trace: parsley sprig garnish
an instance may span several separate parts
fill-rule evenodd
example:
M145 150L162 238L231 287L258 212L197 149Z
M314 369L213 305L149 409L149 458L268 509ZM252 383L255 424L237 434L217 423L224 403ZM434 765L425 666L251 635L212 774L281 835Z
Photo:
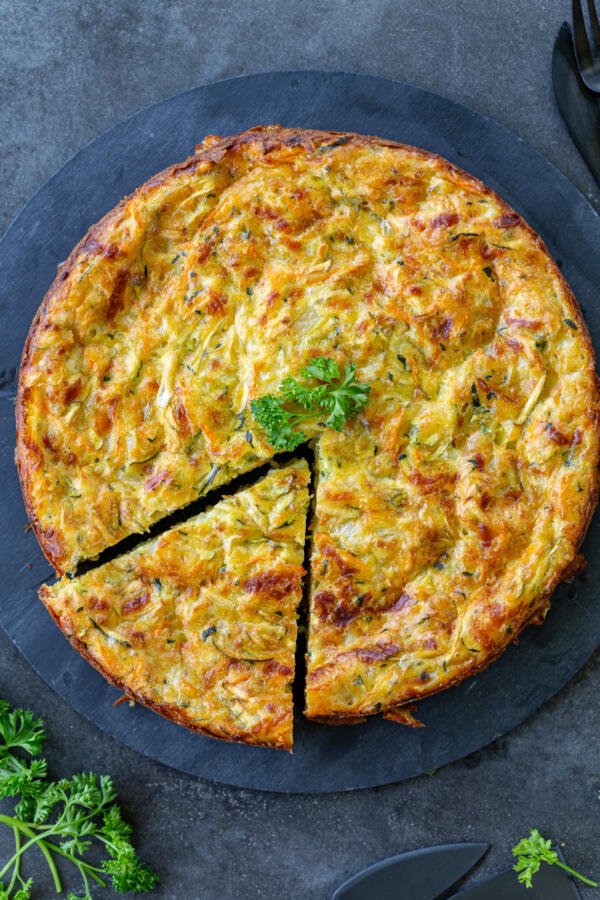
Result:
M299 374L309 384L304 384L291 376L286 377L280 385L278 395L269 394L251 401L251 411L256 421L265 430L268 442L278 451L292 451L309 438L299 425L314 419L322 419L322 425L341 432L347 420L356 414L368 401L370 386L356 381L354 363L349 363L342 374L338 364L333 358L315 357Z
M544 838L537 829L531 829L529 837L524 838L511 850L517 861L513 867L518 874L518 881L524 884L526 888L531 888L534 875L538 872L543 862L559 867L587 885L593 887L598 887L597 883L591 880L562 862L559 858L557 853L552 848L552 842Z
M63 890L62 881L56 863L58 857L69 861L78 869L83 885L83 893L69 892L67 900L92 900L90 882L107 887L106 875L110 876L114 891L124 893L130 891L145 892L153 890L159 881L156 873L139 859L131 842L131 828L123 818L110 776L84 772L73 775L71 779L48 780L46 760L40 758L45 734L43 722L29 710L12 708L0 699L0 798L18 798L12 815L0 814L0 822L14 831L15 853L0 869L0 900L29 900L33 880L24 878L21 872L22 857L28 850L37 847L46 859L57 893ZM103 848L107 858L98 866L84 860L94 841Z

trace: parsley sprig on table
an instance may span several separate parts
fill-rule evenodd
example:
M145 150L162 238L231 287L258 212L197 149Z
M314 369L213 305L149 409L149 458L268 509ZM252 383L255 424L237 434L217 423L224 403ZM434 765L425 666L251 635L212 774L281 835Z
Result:
M557 853L552 848L552 842L544 838L537 829L531 829L529 837L524 838L511 850L517 861L513 868L518 874L518 880L527 888L531 888L534 875L538 872L543 861L550 865L555 865L589 886L598 887L597 883L589 879L562 862L559 858Z
M368 401L370 386L359 382L355 379L355 364L349 363L342 375L339 365L333 358L315 357L300 373L300 377L309 384L303 384L291 375L285 378L279 387L279 395L269 394L251 401L251 410L255 419L266 432L268 442L278 451L292 451L309 438L300 426L305 422L314 419L322 419L322 425L341 431L347 420L355 415Z
M69 892L67 900L92 900L90 882L107 887L106 875L110 876L114 891L124 893L130 891L145 892L153 890L159 881L156 873L139 859L130 839L131 829L122 817L115 790L109 776L90 773L75 774L69 779L50 781L47 776L47 762L40 756L44 739L44 724L29 710L12 708L0 699L0 798L17 797L13 816L0 814L0 822L14 831L15 853L0 869L0 900L29 900L33 880L24 878L21 872L22 857L28 850L38 847L47 862L57 892L64 890L57 866L57 858L67 860L78 869L83 883L83 894ZM108 856L99 866L90 864L84 858L95 840Z

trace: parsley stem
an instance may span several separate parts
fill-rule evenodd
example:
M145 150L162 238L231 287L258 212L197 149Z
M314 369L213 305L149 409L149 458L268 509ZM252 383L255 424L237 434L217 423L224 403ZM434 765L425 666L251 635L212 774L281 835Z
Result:
M555 864L561 868L568 873L580 880L585 884L591 887L598 887L598 883L589 879L567 865L563 863L558 859Z
M102 887L106 887L106 882L98 873L103 871L99 867L95 867L81 859L78 859L58 846L52 843L44 841L44 845L51 848L53 852L57 853L77 867L83 876L84 871Z
M19 875L21 856L20 852L21 841L19 829L12 825L12 830L14 835L15 845L15 859L12 876L7 889L7 893L10 895L15 885L17 879Z
M18 829L30 839L27 843L19 847L19 849L0 871L0 880L6 873L12 864L17 862L21 855L34 845L37 845L44 856L51 871L57 892L62 891L62 886L56 865L51 853L55 853L66 859L78 868L84 878L86 873L102 887L106 887L106 882L98 875L102 870L74 856L60 847L46 840L54 833L51 828L36 835L31 828L20 821L4 815L0 814L0 821L14 829Z
M85 894L86 898L89 896L91 900L91 895L90 891L88 878L86 873L82 868L80 871L84 884L85 890Z
M0 814L0 822L13 829L18 829L28 837L33 838L27 844L19 848L18 852L12 857L0 872L0 879L2 878L11 865L17 861L28 846L36 843L44 856L51 872L55 887L55 889L59 894L63 889L59 874L51 852L46 842L44 841L39 842L37 837L29 827L20 821L4 814ZM55 847L51 848L62 855L67 855L60 848Z

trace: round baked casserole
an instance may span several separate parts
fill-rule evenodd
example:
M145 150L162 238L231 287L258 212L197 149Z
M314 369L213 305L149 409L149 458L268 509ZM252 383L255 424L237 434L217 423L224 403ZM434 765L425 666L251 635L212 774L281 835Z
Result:
M577 304L541 240L512 209L483 184L438 156L390 141L357 135L263 127L228 138L208 137L190 159L152 178L95 225L62 266L34 321L23 353L17 408L17 459L27 510L43 551L61 574L273 456L275 452L250 413L250 404L318 355L356 365L357 378L371 385L369 404L340 432L307 429L316 450L316 491L310 576L307 715L324 720L351 721L378 711L399 718L398 707L455 683L488 665L529 621L542 619L554 587L579 564L578 551L595 505L598 481L598 390L589 335Z

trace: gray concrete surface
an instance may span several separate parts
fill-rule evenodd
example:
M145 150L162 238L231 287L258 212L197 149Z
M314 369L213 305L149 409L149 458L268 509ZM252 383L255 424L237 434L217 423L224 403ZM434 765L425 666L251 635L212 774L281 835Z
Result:
M290 68L333 68L377 74L411 81L472 106L517 132L561 169L600 210L600 195L562 125L552 97L549 66L553 39L571 4L566 0L370 0L218 2L120 0L0 0L0 228L5 228L27 198L82 145L136 109L203 82L254 71ZM480 872L491 872L509 863L511 845L534 824L561 842L570 863L600 877L600 655L538 715L507 737L467 759L434 774L394 786L348 794L317 796L289 796L241 791L198 781L154 764L100 734L47 689L0 632L0 691L9 701L33 707L46 718L49 736L48 754L53 772L64 775L83 768L113 773L143 854L161 871L162 885L156 896L168 900L251 898L323 900L343 878L364 866L406 848L465 839L490 840L493 848ZM31 871L39 876L37 898L53 896L38 859L31 857ZM0 860L10 852L9 837L0 831Z

